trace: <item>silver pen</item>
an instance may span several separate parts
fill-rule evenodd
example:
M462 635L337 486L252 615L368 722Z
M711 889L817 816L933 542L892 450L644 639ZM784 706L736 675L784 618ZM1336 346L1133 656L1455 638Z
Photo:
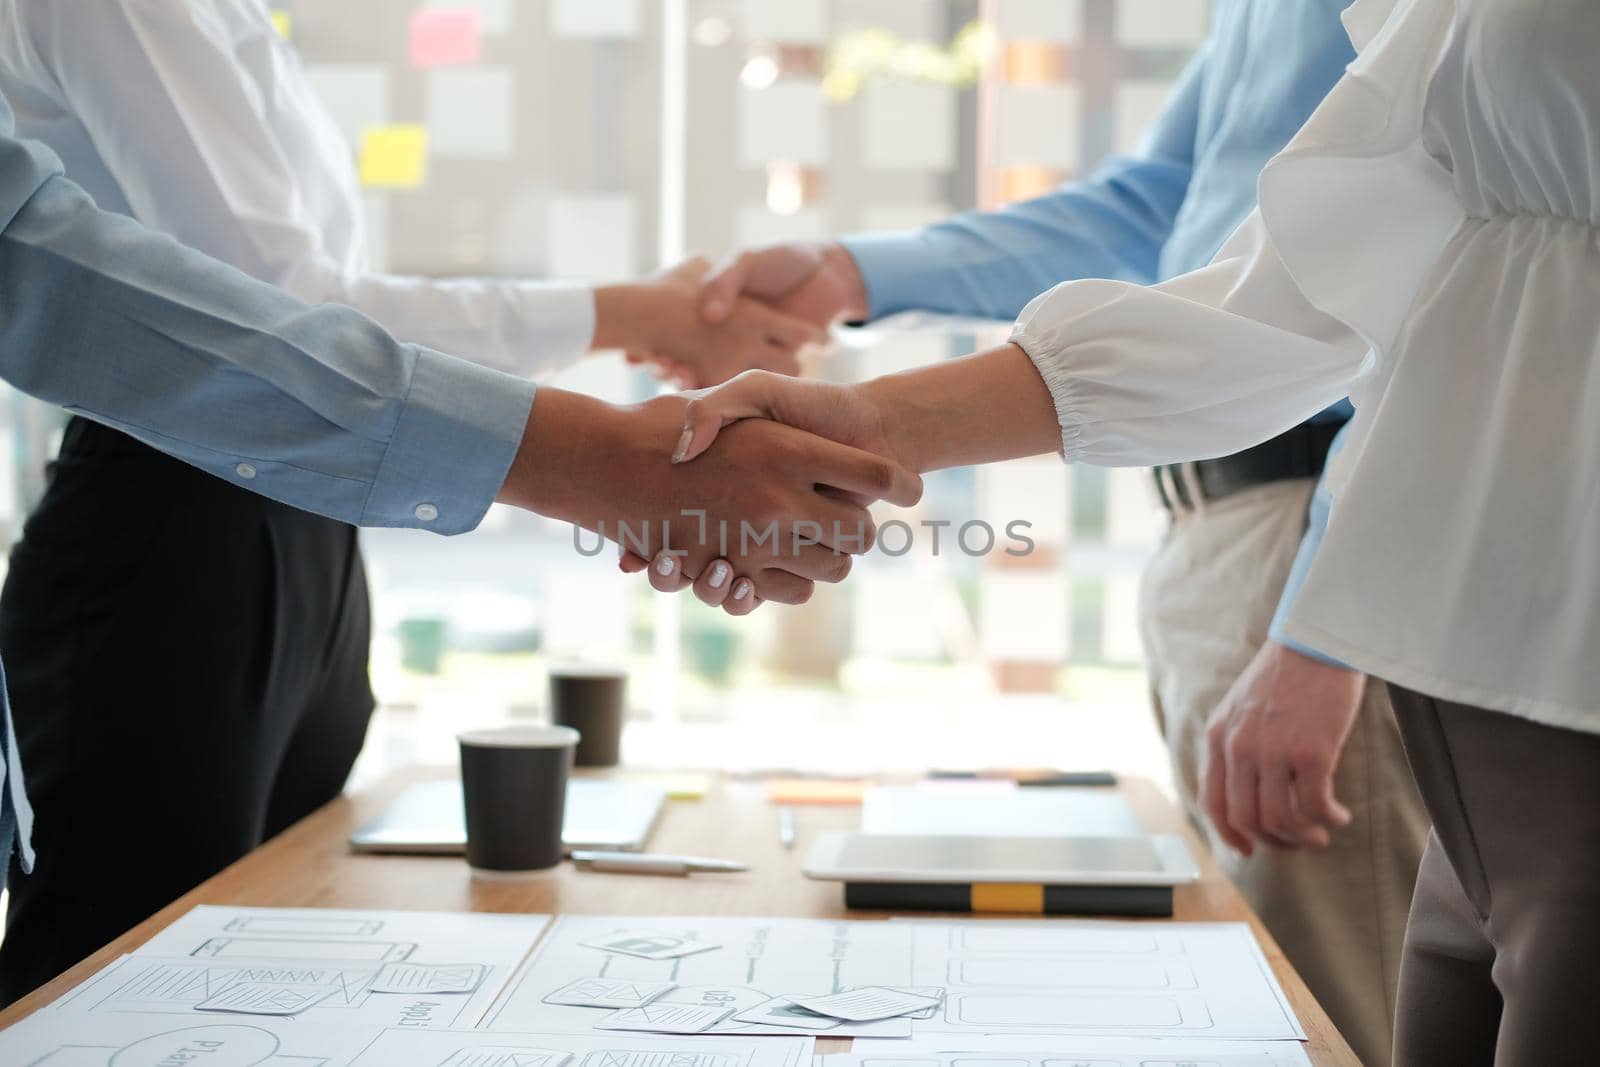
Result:
M778 835L781 846L786 849L792 848L796 840L796 827L793 809L789 807L781 807L778 812Z
M718 859L682 856L604 851L574 850L570 855L575 864L585 869L600 871L684 876L693 873L731 873L748 871L748 866L736 862Z

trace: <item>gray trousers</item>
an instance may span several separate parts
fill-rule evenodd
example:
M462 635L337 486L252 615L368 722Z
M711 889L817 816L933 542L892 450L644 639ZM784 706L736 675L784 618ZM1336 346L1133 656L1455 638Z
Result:
M1434 826L1421 867L1403 949L1396 1023L1395 1067L1531 1067L1598 1062L1593 1031L1600 980L1600 736L1548 726L1391 687L1392 701L1410 762Z

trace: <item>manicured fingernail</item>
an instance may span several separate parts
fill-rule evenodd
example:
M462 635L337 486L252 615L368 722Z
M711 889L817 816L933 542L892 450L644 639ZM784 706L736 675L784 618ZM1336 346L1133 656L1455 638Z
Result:
M677 464L684 462L693 434L692 428L685 426L681 434L672 457L672 463Z
M731 569L727 563L718 561L713 564L709 577L709 583L712 588L721 588L728 578Z
M751 595L753 591L753 584L747 579L739 579L734 585L732 591L733 598L737 601L742 601L748 599Z
M676 565L674 558L664 550L657 558L655 565L658 574L664 577L670 577L674 572Z

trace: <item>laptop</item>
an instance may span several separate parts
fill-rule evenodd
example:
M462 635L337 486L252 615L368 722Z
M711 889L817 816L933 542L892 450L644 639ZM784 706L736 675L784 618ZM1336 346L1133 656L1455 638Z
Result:
M573 779L568 784L563 836L567 850L638 851L645 846L666 800L666 790L659 785L596 779ZM464 808L459 779L446 779L411 786L380 816L355 832L350 839L352 850L359 853L462 854L465 848Z

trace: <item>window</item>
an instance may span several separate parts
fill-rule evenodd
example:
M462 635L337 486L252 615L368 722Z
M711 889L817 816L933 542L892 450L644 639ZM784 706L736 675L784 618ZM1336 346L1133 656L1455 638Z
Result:
M716 255L743 244L920 225L959 210L1031 196L1132 148L1207 25L1205 0L425 0L281 1L274 15L345 134L363 179L373 265L393 271L448 275L501 273L603 281L627 278L697 250ZM1036 762L1085 767L1115 765L1165 773L1145 704L1136 625L1137 572L1163 526L1146 471L1070 470L1043 459L931 476L923 504L901 515L916 544L901 556L875 552L845 585L820 589L812 604L735 621L617 573L611 550L589 559L576 552L570 527L496 508L478 532L447 542L419 532L368 531L364 536L376 610L373 680L385 708L369 745L367 771L404 759L453 760L452 734L469 723L539 712L545 663L558 656L618 660L631 667L636 718L628 738L630 762L719 766L867 767ZM821 372L849 379L948 357L995 341L994 333L873 333L831 356ZM20 400L9 408L13 515L37 495L52 421ZM649 396L655 384L616 358L594 357L556 381L621 401ZM1009 556L1008 524L1022 522L1034 549Z

